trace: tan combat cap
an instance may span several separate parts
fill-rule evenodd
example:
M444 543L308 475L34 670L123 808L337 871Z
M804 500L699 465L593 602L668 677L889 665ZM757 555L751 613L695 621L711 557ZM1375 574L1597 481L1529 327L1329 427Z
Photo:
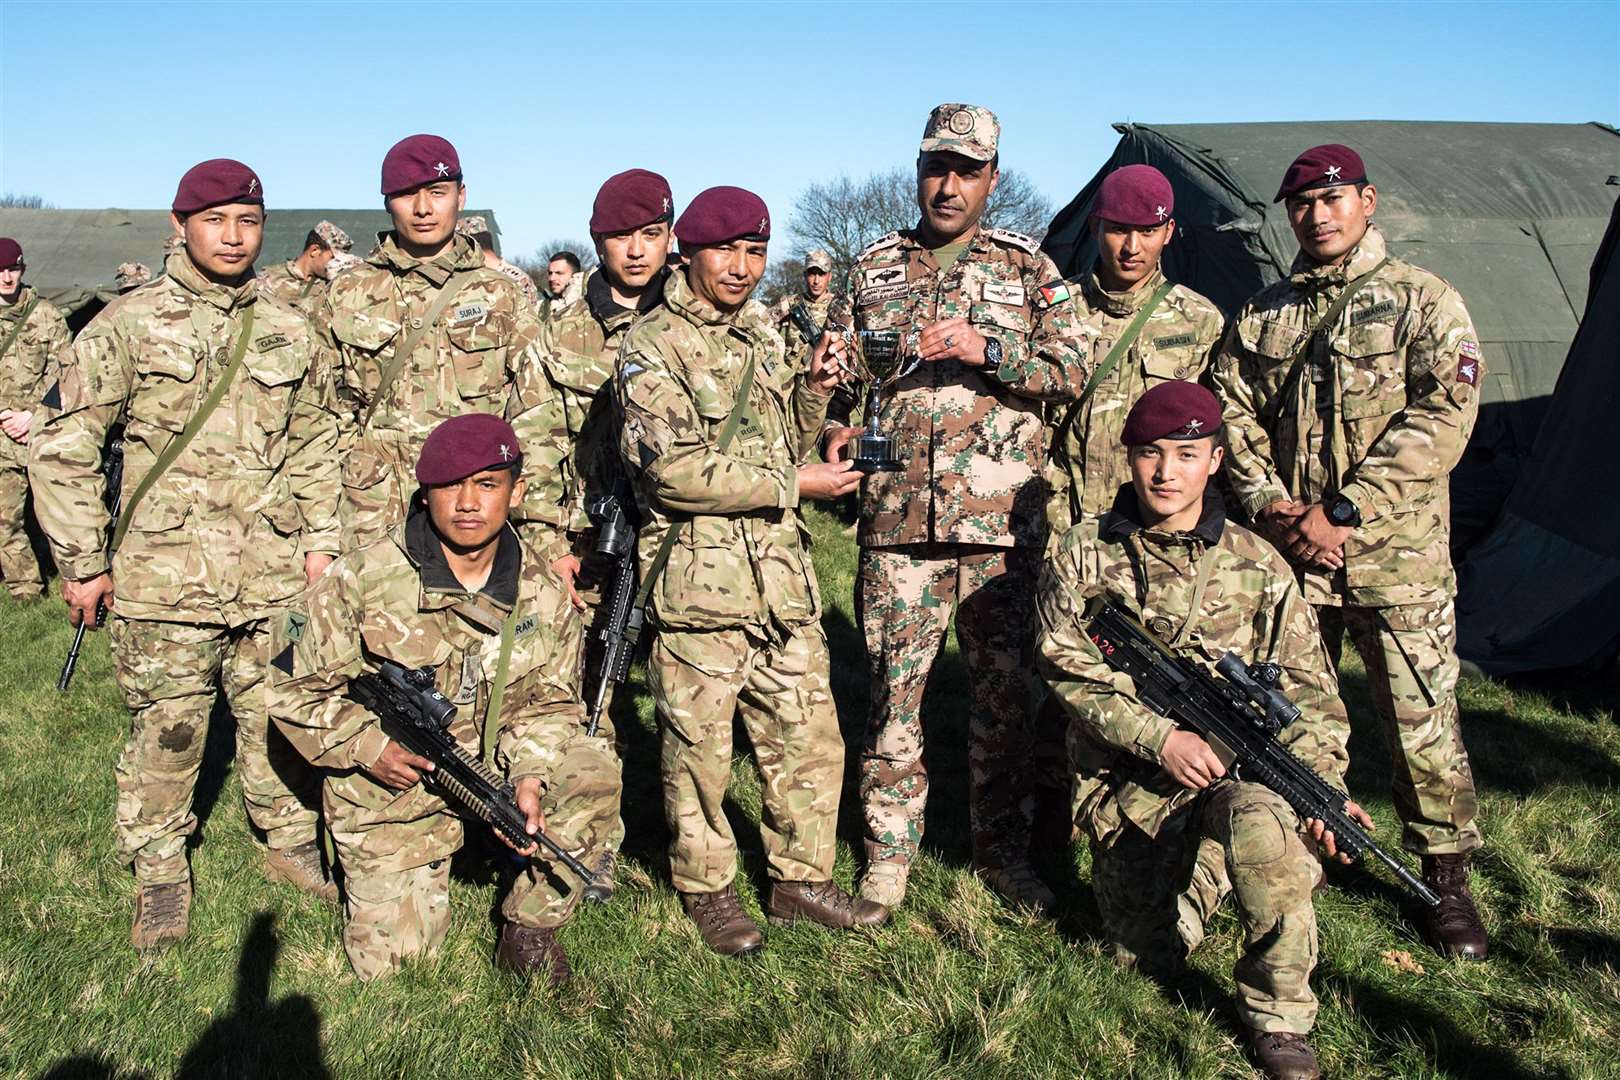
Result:
M118 289L123 290L131 289L148 282L152 280L152 270L144 264L137 262L127 262L119 265L115 273L115 282Z
M832 257L825 249L811 249L805 256L804 265L806 271L813 269L831 273L832 269Z
M322 220L314 227L314 231L331 250L338 252L347 252L351 250L353 245L352 240L346 232L329 220Z
M456 224L456 232L465 235L470 236L491 231L485 217L478 215L461 217Z
M980 161L990 161L996 156L999 139L999 122L991 111L981 106L955 103L947 103L936 107L930 115L921 141L920 152L952 152Z

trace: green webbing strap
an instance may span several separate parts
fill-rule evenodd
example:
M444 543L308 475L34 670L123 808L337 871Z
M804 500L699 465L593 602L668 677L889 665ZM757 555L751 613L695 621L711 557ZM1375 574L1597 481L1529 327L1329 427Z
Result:
M450 276L434 295L433 300L422 317L420 325L411 330L394 351L383 371L376 390L360 424L361 431L368 429L371 420L414 350L425 334L431 331L442 313L452 301L458 289L458 283L470 275L468 271L457 271Z
M1276 399L1279 412L1284 401L1290 396L1301 373L1312 343L1320 332L1333 325L1345 310L1356 293L1371 280L1376 273L1389 262L1387 255L1368 271L1352 280L1319 320L1314 325L1295 351L1290 368L1279 389Z
M25 306L15 325L5 339L4 343L0 345L0 359L3 359L24 328L32 312L39 302L40 297L36 294Z
M755 358L751 349L734 405L723 426L718 438L717 448L722 454L726 451L740 424L742 416L746 409L755 374ZM672 523L646 573L632 605L632 610L643 608L649 598L654 584L669 559L680 532L680 526Z
M496 739L499 728L500 715L509 674L509 669L519 608L515 600L513 609L504 621L502 626L496 676L488 702L483 732L485 762L493 769L495 763Z
M126 502L117 523L108 554L109 563L121 544L138 504L157 480L176 460L220 403L228 390L245 355L255 318L256 303L249 303L246 307L241 329L235 342L225 369L200 407L180 433L167 445Z

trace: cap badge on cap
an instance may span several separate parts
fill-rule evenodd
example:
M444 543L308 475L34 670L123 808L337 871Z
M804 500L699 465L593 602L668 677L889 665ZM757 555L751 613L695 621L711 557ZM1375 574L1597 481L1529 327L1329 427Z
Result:
M438 161L434 167L438 175L442 177L449 175L450 169L448 165L442 161Z
M661 203L662 209L664 213L669 213L672 209L672 203L669 197L666 196L662 198Z
M1157 205L1155 209L1155 214L1161 222L1167 219L1169 215L1167 209L1162 205Z
M759 224L757 231L761 233L765 232L768 226L768 218L761 218Z
M1324 175L1327 180L1336 180L1340 179L1341 170L1340 166L1335 165L1327 168Z
M955 134L964 136L972 132L974 127L974 119L971 113L965 109L960 109L953 113L948 122L949 129Z
M253 194L257 192L258 188L258 181L256 177L250 179L249 184L247 189L249 194Z
M510 460L511 454L509 445L504 443L499 445L499 451L502 462Z
M1203 421L1198 418L1193 418L1188 420L1184 427L1187 432L1194 433L1200 431L1203 425Z

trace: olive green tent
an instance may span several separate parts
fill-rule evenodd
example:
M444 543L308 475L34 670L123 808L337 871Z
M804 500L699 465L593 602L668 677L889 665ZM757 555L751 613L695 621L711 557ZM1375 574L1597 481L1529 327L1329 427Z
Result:
M1121 165L1148 162L1167 174L1174 189L1177 235L1165 255L1166 273L1210 297L1230 315L1249 295L1285 274L1297 249L1280 206L1271 201L1289 161L1311 145L1338 141L1360 152L1381 195L1377 220L1394 252L1446 278L1463 293L1481 337L1486 363L1480 422L1468 453L1452 478L1456 549L1464 550L1491 526L1530 451L1587 298L1587 268L1607 225L1620 167L1620 132L1606 125L1356 121L1178 125L1115 124L1122 137L1109 161L1054 220L1043 244L1066 275L1088 271L1095 256L1086 225L1100 178Z

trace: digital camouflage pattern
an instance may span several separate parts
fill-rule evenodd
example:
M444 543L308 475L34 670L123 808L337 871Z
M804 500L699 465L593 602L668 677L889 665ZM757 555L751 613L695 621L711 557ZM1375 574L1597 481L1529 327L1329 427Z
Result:
M262 675L265 621L303 588L305 555L338 552L336 440L330 356L304 317L260 295L253 279L233 289L206 280L182 250L169 258L163 278L115 300L79 335L32 441L30 468L36 514L64 576L83 581L109 569L101 458L107 428L122 414L126 419L123 488L125 506L164 448L183 430L226 367L249 304L256 317L241 371L195 438L131 511L129 530L111 565L117 592L112 638L116 678L132 711L132 735L119 764L119 844L144 884L185 880L184 840L194 826L190 799L218 680L236 718L249 815L276 849L314 840L316 813L297 797L303 778L282 779L267 741Z
M256 279L262 292L307 316L313 316L325 298L329 283L326 278L303 274L291 260L274 264L257 272Z
M347 253L352 250L353 242L347 232L333 222L323 219L315 225L313 230L326 246L336 253Z
M152 280L152 271L146 264L137 262L126 262L119 265L115 272L115 284L120 292L129 291Z
M582 643L580 621L542 556L507 529L488 585L471 595L450 575L434 533L420 510L388 537L342 556L274 626L271 712L276 724L307 759L324 770L327 820L346 876L345 950L357 975L367 979L389 972L409 955L434 949L443 938L449 921L446 893L449 857L464 844L464 821L423 784L395 793L362 771L377 760L388 740L376 717L344 695L349 678L386 658L410 667L433 667L439 690L459 706L450 731L469 755L484 756L483 726L497 676L502 625L515 614L513 643L494 752L497 771L514 781L539 777L546 828L587 865L618 843L619 774L606 741L584 735L585 714L573 677ZM519 875L501 910L505 918L524 926L555 927L568 920L583 885L562 866L550 862Z
M1078 525L1066 534L1042 572L1038 669L1069 716L1069 753L1079 797L1078 821L1090 836L1097 896L1104 924L1122 962L1141 965L1153 974L1175 975L1225 891L1232 890L1246 935L1236 971L1238 1012L1247 1024L1261 1030L1305 1032L1314 1020L1316 1004L1307 981L1316 956L1316 929L1309 896L1321 869L1297 835L1300 824L1285 802L1255 784L1221 781L1202 793L1181 787L1160 765L1160 752L1175 723L1140 704L1132 680L1108 666L1085 632L1083 606L1091 597L1105 594L1141 619L1153 635L1209 668L1228 650L1249 662L1272 661L1282 669L1281 689L1303 712L1279 739L1330 783L1342 785L1347 762L1348 721L1315 617L1285 561L1261 537L1227 521L1213 487L1206 494L1203 518L1192 532L1179 533L1141 527L1134 492L1126 488L1095 530ZM1199 852L1204 843L1219 844L1225 860ZM1194 610L1197 579L1207 582Z
M391 233L363 265L341 273L334 281L317 319L338 354L338 387L347 404L342 463L345 549L379 540L404 517L416 485L413 468L425 436L442 421L469 411L503 413L513 388L526 368L538 364L539 319L508 277L483 265L481 252L471 240L458 234L444 252L429 261L416 260L398 247ZM523 420L509 414L525 452L525 475L532 487L554 485L565 452L559 403L540 394L545 380L531 369L536 380ZM423 333L390 388L380 388L381 376L393 353L419 325L439 288L454 277L454 297L433 328ZM557 503L548 508L545 524L558 529L565 521L560 489ZM359 426L375 398L379 402L365 430Z
M0 305L0 344L12 339L0 359L0 410L34 413L32 432L37 432L45 417L40 402L56 376L57 368L70 357L71 335L60 311L25 284L10 305ZM34 598L43 594L45 578L25 530L25 510L28 496L27 445L0 433L0 571L7 591L16 598ZM18 324L26 311L26 323Z
M755 747L766 799L765 843L772 874L783 880L827 881L832 866L843 747L829 684L825 640L819 628L820 597L798 504L797 468L816 448L828 401L783 360L781 341L760 309L748 306L729 317L694 295L681 271L665 280L664 304L632 324L621 349L614 388L622 415L621 448L644 520L638 552L643 576L669 528L682 533L650 596L650 617L656 633L648 675L662 725L665 808L672 836L671 877L681 891L718 892L735 874L736 848L721 805L729 777L732 719L740 713ZM737 433L724 454L716 447L751 357L756 371Z
M1087 402L1057 407L1048 479L1053 493L1048 515L1054 541L1081 518L1097 518L1109 510L1120 487L1130 481L1125 449L1119 441L1129 409L1146 390L1160 382L1172 380L1200 381L1221 341L1224 317L1213 303L1184 285L1175 284L1151 314L1127 352L1098 384ZM1094 370L1108 356L1140 309L1164 283L1162 271L1156 270L1129 292L1111 293L1103 289L1094 273L1067 285L1080 311L1080 326L1089 341Z
M1002 230L980 228L949 272L944 272L913 230L892 233L865 249L850 273L849 299L835 306L835 321L862 330L917 331L945 318L962 317L1003 346L1003 360L995 376L953 360L925 363L898 383L885 403L881 425L906 463L901 471L873 474L862 484L859 543L864 547L933 542L1040 547L1045 541L1047 427L1043 418L1045 403L1069 400L1081 393L1091 358L1070 301L1048 302L1040 287L1061 282L1055 266L1030 238Z

